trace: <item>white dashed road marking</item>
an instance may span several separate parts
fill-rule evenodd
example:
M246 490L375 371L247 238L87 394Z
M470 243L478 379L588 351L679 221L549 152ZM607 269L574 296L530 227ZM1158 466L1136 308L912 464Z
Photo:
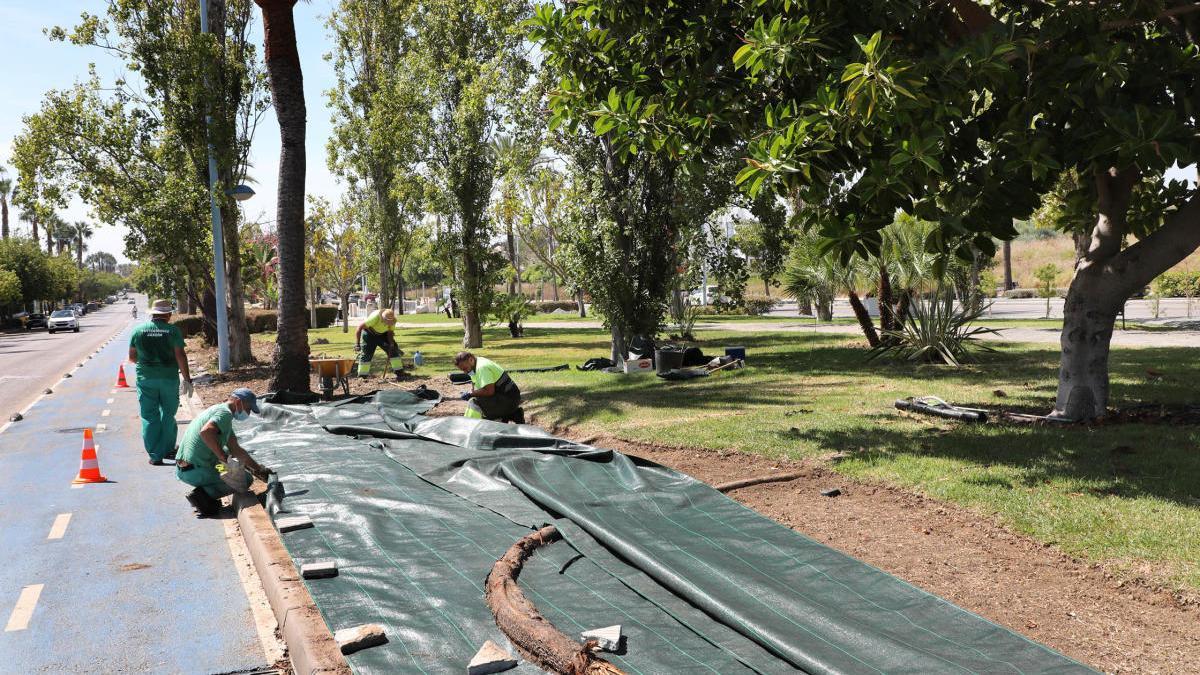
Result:
M111 411L109 410L111 409L105 409L101 412L101 416L104 417L110 416Z
M40 584L34 584L23 588L13 609L5 628L5 632L25 630L28 626L44 585Z
M106 400L106 404L111 404L113 403L115 399L114 398L110 398Z
M65 533L72 516L72 513L63 513L57 515L48 534L47 540L55 540L62 539Z

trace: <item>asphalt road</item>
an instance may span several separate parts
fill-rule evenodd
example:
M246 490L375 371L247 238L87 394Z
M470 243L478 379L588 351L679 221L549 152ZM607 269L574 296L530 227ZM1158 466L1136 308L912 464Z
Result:
M113 388L117 367L126 360L131 324L128 310L119 305L93 315L80 334L5 336L5 369L20 368L35 363L30 354L48 354L29 379L19 380L22 395L38 394L20 422L0 422L0 591L0 673L237 673L261 671L268 663L222 520L196 519L183 495L190 489L175 478L174 466L150 466L141 442L137 398L132 372L126 368L131 388ZM94 429L99 469L107 482L79 485L71 484L80 468L84 428ZM40 396L44 374L50 375L53 394ZM90 346L94 358L77 355Z
M0 424L6 422L12 413L22 411L46 388L51 387L66 373L88 358L102 343L132 322L131 309L137 306L140 318L145 319L146 299L145 295L134 295L136 305L120 303L103 307L80 318L80 332L58 332L52 335L44 329L18 333L0 333ZM116 371L111 374L115 381ZM126 375L132 379L132 372Z

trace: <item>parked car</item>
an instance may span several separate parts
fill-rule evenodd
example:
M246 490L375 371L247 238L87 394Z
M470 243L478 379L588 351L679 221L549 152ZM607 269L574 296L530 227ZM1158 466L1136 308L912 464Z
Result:
M135 304L135 301L132 299L130 299L126 301L126 304Z
M719 301L727 301L730 299L721 293L718 287L710 284L707 288L707 299L702 288L698 288L690 291L687 297L690 304L695 305L701 305L705 304L705 298L708 304L713 304Z
M95 311L101 308L101 304L93 302L86 303L86 310L90 312L91 311Z
M117 299L116 296L110 295L105 298L105 303L108 304L112 304L116 303Z
M81 303L76 303L66 308L71 309L75 312L77 316L82 316L87 313L87 309L85 305Z
M52 334L61 330L71 330L74 332L79 332L79 322L74 312L70 309L61 309L55 311L50 315L48 325L48 332Z
M34 314L29 314L25 320L25 329L30 330L36 328L48 328L48 320L46 314L36 313Z

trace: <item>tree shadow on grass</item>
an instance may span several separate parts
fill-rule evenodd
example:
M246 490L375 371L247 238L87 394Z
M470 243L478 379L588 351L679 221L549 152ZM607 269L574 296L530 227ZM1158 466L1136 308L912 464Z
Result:
M979 469L999 466L1017 470L1010 476L981 475L964 478L965 482L1010 488L1031 487L1061 480L1078 481L1092 495L1128 498L1154 497L1193 507L1200 506L1196 485L1200 484L1200 428L1133 425L1085 430L961 424L948 429L938 428L906 431L873 425L856 428L814 428L795 431L793 435L867 463L895 461L897 457L952 459Z

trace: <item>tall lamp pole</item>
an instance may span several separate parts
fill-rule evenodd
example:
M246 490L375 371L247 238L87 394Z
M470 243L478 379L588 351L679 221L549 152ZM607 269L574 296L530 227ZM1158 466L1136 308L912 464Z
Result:
M208 137L208 160L210 199L214 260L214 289L217 325L218 361L218 372L223 373L227 372L229 363L228 326L225 287L225 278L222 224L217 191L218 176L217 167L211 136L211 115L205 114L206 126L209 130ZM200 0L200 12L201 34L209 34L209 0Z

